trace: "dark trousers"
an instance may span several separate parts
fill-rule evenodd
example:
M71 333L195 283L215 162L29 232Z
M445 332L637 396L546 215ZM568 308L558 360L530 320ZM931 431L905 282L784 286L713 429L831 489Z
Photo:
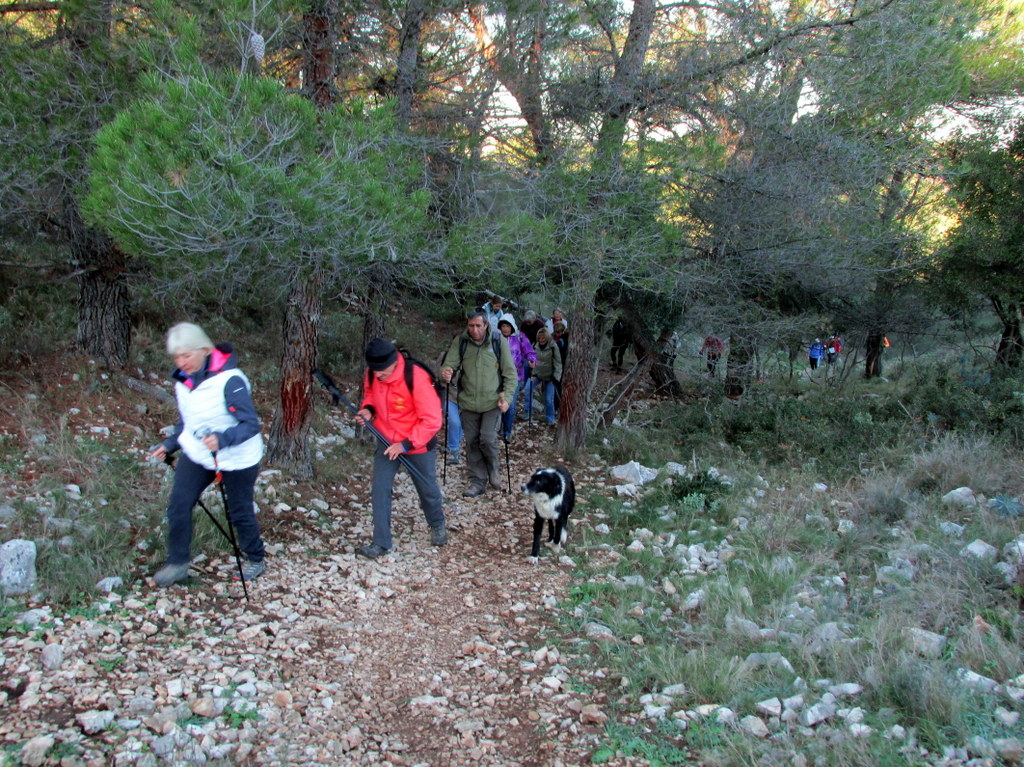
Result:
M203 491L214 481L216 474L191 460L183 453L178 461L167 511L168 530L167 563L172 564L185 564L191 560L190 549L193 531L193 511ZM250 561L262 561L265 555L264 548L254 510L254 484L259 472L259 464L245 469L222 472L223 487L227 497L227 514L234 529L238 546Z
M391 526L393 483L401 464L399 460L391 460L384 455L384 445L378 444L374 461L371 497L373 513L373 542L385 550L392 548ZM419 496L421 508L430 527L437 527L445 522L442 497L436 478L436 451L429 450L424 453L402 455L414 468L417 473L409 472Z

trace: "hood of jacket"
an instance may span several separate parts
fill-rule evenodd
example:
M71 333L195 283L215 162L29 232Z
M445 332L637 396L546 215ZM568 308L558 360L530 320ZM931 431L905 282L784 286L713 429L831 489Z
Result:
M497 323L500 327L501 322L506 322L510 324L512 328L512 334L515 335L518 331L518 327L514 319L513 315L509 313L505 313L498 319Z

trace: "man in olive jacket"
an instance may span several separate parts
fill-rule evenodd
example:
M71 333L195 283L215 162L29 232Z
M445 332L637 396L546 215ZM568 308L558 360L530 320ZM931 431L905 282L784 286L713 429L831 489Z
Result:
M471 485L462 494L466 497L476 497L486 492L488 483L497 490L501 487L500 452L498 445L498 425L501 415L510 408L507 399L516 389L518 378L516 367L507 341L502 335L493 333L482 311L468 317L466 332L456 336L445 355L441 376L447 384L458 370L458 399L466 444L467 468Z

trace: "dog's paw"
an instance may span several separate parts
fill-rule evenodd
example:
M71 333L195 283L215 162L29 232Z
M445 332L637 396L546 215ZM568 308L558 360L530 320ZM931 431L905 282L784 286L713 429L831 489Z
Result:
M535 565L539 564L539 559L541 559L537 556L527 556L527 561Z

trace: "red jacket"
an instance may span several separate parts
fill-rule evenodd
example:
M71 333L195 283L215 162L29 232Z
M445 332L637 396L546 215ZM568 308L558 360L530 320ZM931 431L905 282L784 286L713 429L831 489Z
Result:
M440 399L427 372L417 366L413 366L413 392L409 391L405 381L405 367L408 361L399 353L397 367L386 380L377 380L368 369L364 375L364 397L361 406L370 410L373 415L372 425L391 443L402 442L407 453L425 453L428 444L443 424Z

